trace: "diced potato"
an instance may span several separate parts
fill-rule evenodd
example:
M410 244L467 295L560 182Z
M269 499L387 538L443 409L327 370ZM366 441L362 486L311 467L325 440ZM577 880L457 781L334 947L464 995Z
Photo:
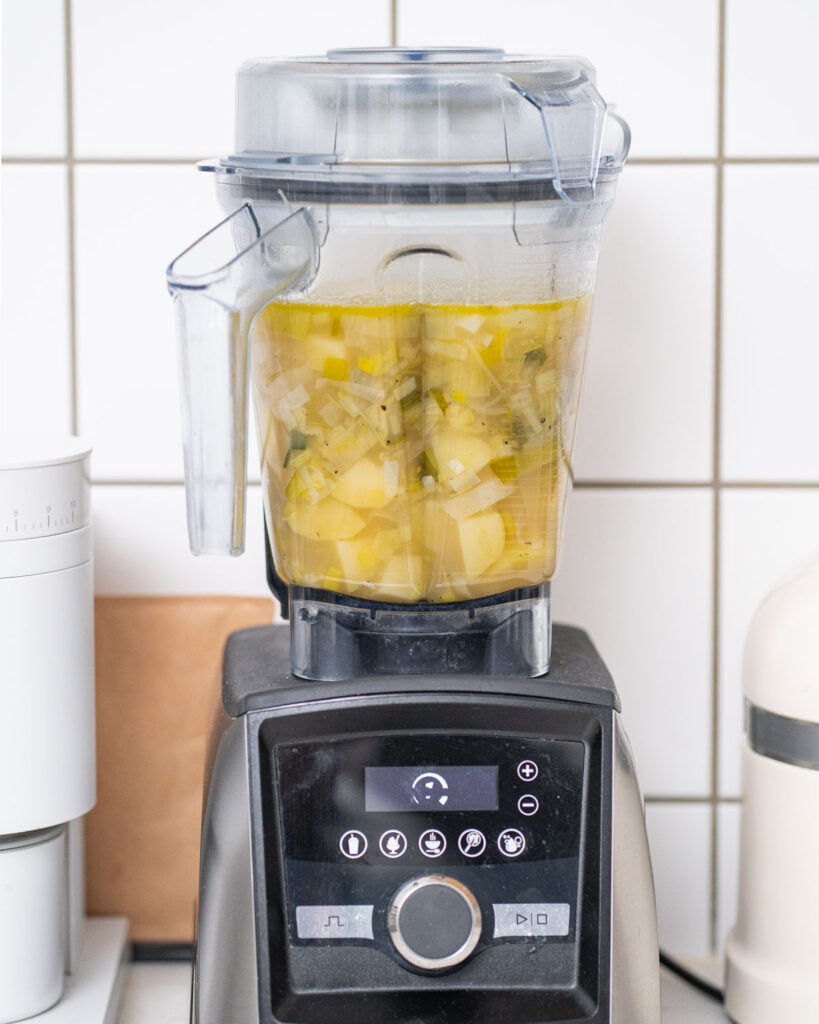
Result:
M338 477L333 493L336 498L356 508L383 508L396 496L396 486L384 464L368 457L358 461Z
M294 533L285 522L278 520L274 529L276 546L281 555L276 567L280 574L284 574L284 578L296 578L308 585L315 585L317 580L325 576L328 568L338 558L334 543L312 540L308 541Z
M462 564L465 575L474 578L479 577L501 554L505 545L506 533L502 517L496 511L479 514L458 522L456 526Z
M387 563L378 582L377 591L382 599L404 602L412 602L420 600L424 596L423 579L423 560L419 555L407 553L395 553Z
M507 533L503 518L498 512L492 511L480 513L459 521L454 520L445 513L437 503L430 502L427 512L425 541L432 554L433 565L449 579L458 581L473 580L481 575L485 569L499 558L504 549Z
M438 481L444 483L466 471L476 473L489 463L493 453L488 444L480 438L452 430L442 429L433 436L431 448L438 471Z
M358 584L372 579L379 566L378 551L370 538L362 539L339 540L336 547L338 563L342 571L342 577L351 584Z
M330 496L313 505L305 503L294 503L285 511L285 519L293 531L303 537L313 540L345 540L353 537L365 527L366 521L356 510Z

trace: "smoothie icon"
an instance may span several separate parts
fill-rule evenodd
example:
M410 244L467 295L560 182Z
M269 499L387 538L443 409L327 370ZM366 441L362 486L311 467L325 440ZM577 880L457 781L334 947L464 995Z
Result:
M349 859L358 859L366 852L368 843L365 835L361 832L357 830L349 830L342 835L339 842L339 846L343 855Z

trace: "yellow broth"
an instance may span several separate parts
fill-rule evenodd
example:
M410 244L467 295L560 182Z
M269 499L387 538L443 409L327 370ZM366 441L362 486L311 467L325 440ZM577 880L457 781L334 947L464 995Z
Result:
M285 580L373 600L395 602L452 602L486 596L548 580L555 568L560 503L564 494L590 302L587 296L547 304L339 306L273 302L258 317L252 336L252 376L268 514L278 571Z

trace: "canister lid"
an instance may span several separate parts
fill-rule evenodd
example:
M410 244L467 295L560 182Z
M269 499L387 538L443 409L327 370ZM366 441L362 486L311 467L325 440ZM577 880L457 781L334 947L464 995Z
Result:
M598 178L614 176L622 168L631 137L625 121L609 112L596 87L593 67L583 58L510 55L499 49L443 48L425 49L389 48L330 50L326 56L251 60L238 73L236 152L224 160L202 166L222 173L294 180L330 179L336 182L411 182L550 181L555 197L579 203L593 199Z
M15 469L30 469L58 465L81 460L91 453L91 445L82 438L72 435L20 433L9 433L0 438L0 471Z
M0 578L27 572L19 559L33 558L29 572L43 572L42 559L33 549L23 557L19 553L12 558L11 545L83 530L90 522L90 460L91 446L82 438L70 435L7 433L0 441ZM56 552L61 547L51 545ZM41 544L37 551L46 550Z

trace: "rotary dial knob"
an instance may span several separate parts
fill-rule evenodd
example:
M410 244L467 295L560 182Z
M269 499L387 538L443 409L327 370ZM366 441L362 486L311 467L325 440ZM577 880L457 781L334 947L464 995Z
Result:
M400 888L393 898L388 911L387 922L390 937L398 953L411 965L421 970L435 972L453 968L464 962L474 951L480 938L482 923L480 907L474 895L469 888L457 880L443 875L428 875L413 879Z

